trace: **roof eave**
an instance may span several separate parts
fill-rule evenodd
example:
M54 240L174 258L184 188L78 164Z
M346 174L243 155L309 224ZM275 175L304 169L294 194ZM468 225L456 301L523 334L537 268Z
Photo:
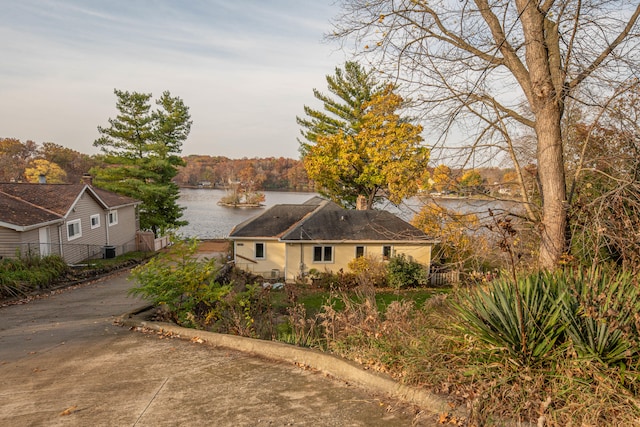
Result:
M347 243L358 244L427 244L434 245L441 242L437 240L423 240L419 239L413 240L373 240L351 239L329 239L325 240L321 239L280 239L281 242L286 243L316 243L318 242L334 244L343 244Z
M51 225L64 223L64 218L58 219L36 224L22 226L14 224L4 222L0 221L0 227L11 229L15 231L22 232L28 231L40 228Z

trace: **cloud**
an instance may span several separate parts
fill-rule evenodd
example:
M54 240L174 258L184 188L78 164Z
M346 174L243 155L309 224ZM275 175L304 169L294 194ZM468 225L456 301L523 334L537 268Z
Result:
M12 137L39 142L50 141L87 153L96 153L91 144L98 136L96 128L116 114L114 89L154 93L155 98L165 90L181 97L190 108L194 123L192 133L183 150L185 154L206 154L233 157L297 156L299 130L295 122L304 105L313 102L312 88L325 86L324 77L344 61L344 55L331 46L321 43L323 33L330 29L329 20L337 12L329 1L247 0L239 2L219 1L140 1L22 0L5 5L0 21L0 38L14 41L0 46L0 55L4 58L0 67L0 137Z

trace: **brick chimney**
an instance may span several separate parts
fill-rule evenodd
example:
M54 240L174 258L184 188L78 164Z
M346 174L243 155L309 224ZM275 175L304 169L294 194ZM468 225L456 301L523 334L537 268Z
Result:
M365 196L364 195L360 195L357 197L356 204L356 210L367 210L367 200Z
M92 175L91 175L88 173L84 173L81 178L82 182L83 183L87 185L92 185Z

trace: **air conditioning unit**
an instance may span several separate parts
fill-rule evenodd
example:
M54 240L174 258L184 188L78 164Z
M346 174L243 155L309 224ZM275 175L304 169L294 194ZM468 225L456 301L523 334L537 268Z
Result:
M271 277L272 279L276 279L280 277L280 273L279 269L272 269L271 272Z

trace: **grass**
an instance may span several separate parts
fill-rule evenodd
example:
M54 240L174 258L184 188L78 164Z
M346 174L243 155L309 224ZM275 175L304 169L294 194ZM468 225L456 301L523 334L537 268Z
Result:
M450 290L443 288L436 289L428 288L415 288L400 291L389 289L376 290L375 295L376 305L381 312L385 312L387 307L393 302L404 301L413 301L417 305L421 305L434 295L448 292ZM338 293L319 289L307 289L300 292L297 302L304 306L309 314L315 314L320 312L322 307L328 304L333 304L337 309L341 310L345 308L345 304L343 299ZM346 293L355 303L362 302L361 297L355 292L351 291Z

